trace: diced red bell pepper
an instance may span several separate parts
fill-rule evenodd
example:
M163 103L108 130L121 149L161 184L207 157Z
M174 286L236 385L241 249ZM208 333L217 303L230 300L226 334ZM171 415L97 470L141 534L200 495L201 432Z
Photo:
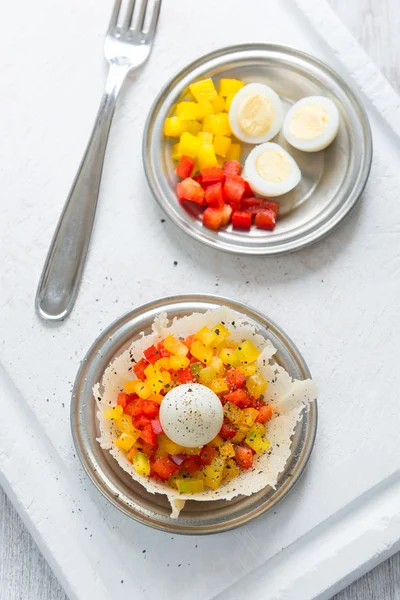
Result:
M146 427L151 426L151 419L147 417L146 417L142 414L138 415L133 418L133 424L135 428L141 430L141 431L145 429Z
M177 184L177 193L179 200L186 201L190 201L202 205L204 204L204 190L198 182L191 178L187 178L181 182Z
M274 230L276 223L276 215L271 209L267 209L257 213L255 217L255 223L256 227L265 230Z
M265 423L272 418L273 412L272 408L269 406L264 405L257 410L259 410L259 414L256 419L256 421L261 423Z
M244 210L248 210L249 212L253 209L257 209L263 206L264 199L252 196L248 197L243 197L241 203L241 205Z
M160 358L158 349L157 349L155 345L152 345L146 349L143 353L147 361L153 364Z
M157 403L151 400L144 400L143 403L142 409L144 416L148 418L153 419L158 416L159 412L160 405Z
M195 335L194 334L192 335L187 336L183 343L190 349L191 346L195 339Z
M220 436L224 439L231 439L236 436L237 431L234 425L228 421L224 422L219 433Z
M123 392L121 392L118 394L117 401L117 405L123 406L121 407L124 409L125 409L127 405L127 394Z
M142 452L145 454L150 458L152 458L158 447L158 445L157 444L153 445L147 443L143 441L139 441L137 445L137 451Z
M151 468L150 473L150 477L156 479L160 481L164 481L164 479L156 472Z
M246 230L250 230L252 222L252 217L250 213L245 211L234 211L232 215L232 226L237 229Z
M253 197L251 198L243 198L241 204L243 209L253 214L257 214L266 210L272 210L276 217L278 215L279 207L279 203L275 201L259 198Z
M224 170L219 167L210 167L204 168L201 172L202 180L202 184L207 185L220 182L223 182L224 178Z
M212 461L218 454L218 450L216 447L206 446L201 450L200 456L199 454L200 461L202 465L210 465Z
M171 356L171 353L164 348L164 341L166 340L163 340L157 344L157 349L159 353L159 358L167 357Z
M138 379L143 380L146 378L144 372L148 365L149 365L149 361L145 360L147 359L142 358L134 365L133 370L136 375Z
M222 182L218 182L207 186L205 192L205 200L208 206L212 206L218 208L222 208L224 204L223 187Z
M186 457L180 468L181 472L184 473L193 473L199 470L202 463L201 464L200 460L198 456L186 456Z
M238 446L236 450L236 462L238 466L244 469L248 469L252 468L253 464L253 454L250 448L242 446Z
M198 183L204 188L205 186L203 184L202 176L199 174L197 175L191 178Z
M222 215L221 211L215 208L209 207L204 211L202 221L204 226L210 229L214 230L218 230L222 223Z
M127 414L133 417L138 417L143 414L142 413L143 400L139 398L138 398L128 402L126 407L124 410L125 414Z
M244 389L240 388L230 393L225 395L225 400L237 405L240 408L244 408L250 406L250 396Z
M157 459L152 466L153 471L157 473L164 481L176 473L179 469L178 465L177 465L170 459L166 456Z
M182 157L176 169L176 173L181 179L185 179L190 177L192 172L195 165L195 161L192 159L186 156L182 156Z
M152 446L156 445L156 435L153 430L150 422L149 424L145 426L141 432L140 438L146 443Z
M235 160L229 160L224 163L223 172L225 176L226 177L237 176L241 174L242 168L240 162Z
M221 225L221 226L225 226L229 224L233 210L231 205L225 204L224 205L221 209L222 218Z
M191 372L189 367L177 371L178 378L181 385L182 384L191 383L195 381L195 380Z
M243 198L246 198L254 196L254 194L247 180L244 180L245 190L244 188Z
M245 188L244 181L241 177L237 176L227 176L225 180L224 185L223 192L225 201L230 203L239 204L242 198Z
M240 388L246 383L246 377L238 369L232 368L225 373L225 380L228 385L232 391L237 390L235 389Z

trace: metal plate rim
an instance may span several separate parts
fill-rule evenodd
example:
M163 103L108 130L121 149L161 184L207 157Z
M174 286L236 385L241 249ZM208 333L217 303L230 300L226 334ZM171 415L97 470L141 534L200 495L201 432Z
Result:
M326 63L310 54L290 45L271 43L248 43L219 48L191 62L174 75L163 87L152 104L145 125L142 144L142 158L146 178L152 194L160 207L176 226L197 241L209 247L225 252L244 255L273 256L289 253L302 249L324 238L340 225L353 209L361 197L367 183L371 169L373 146L371 129L368 116L358 93L342 76ZM281 242L274 246L263 246L259 247L245 246L236 246L227 242L222 242L216 237L208 237L205 233L194 230L189 227L186 221L179 219L171 209L157 183L154 171L148 158L149 150L151 143L151 130L152 124L157 114L156 108L167 94L168 90L189 74L196 68L204 66L209 62L231 53L250 52L257 51L289 53L316 66L327 73L346 93L360 114L360 124L365 137L362 167L358 174L356 183L343 204L325 221L316 230L312 230L302 238L286 242Z
M291 491L303 474L311 455L316 437L318 417L318 409L316 400L311 404L308 412L309 420L309 426L306 442L299 460L296 464L296 469L285 489L279 492L266 508L261 505L245 516L219 523L211 528L207 525L174 527L165 523L147 519L141 512L134 513L118 501L118 494L102 486L96 473L92 470L77 421L79 388L86 375L88 366L99 351L102 343L109 338L110 334L117 328L135 316L139 317L156 308L160 310L167 310L169 305L188 302L195 302L207 309L211 305L226 305L242 313L269 328L273 328L285 341L289 350L295 355L300 362L306 376L311 377L307 364L296 346L283 330L270 319L257 310L242 303L222 296L213 296L206 294L183 294L179 295L158 298L150 301L126 313L112 322L96 339L90 347L82 361L75 380L71 398L70 421L72 436L77 455L84 470L95 487L112 505L128 517L152 528L177 534L190 535L206 535L230 530L242 525L268 512Z

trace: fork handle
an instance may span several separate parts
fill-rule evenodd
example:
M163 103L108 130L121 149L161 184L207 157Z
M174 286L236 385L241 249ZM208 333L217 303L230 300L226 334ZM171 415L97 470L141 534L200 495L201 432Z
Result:
M107 142L116 102L120 89L129 70L126 66L111 63L103 96L92 133L80 166L61 215L44 265L36 296L36 310L43 319L51 321L59 321L68 316L74 306L88 251L95 215Z

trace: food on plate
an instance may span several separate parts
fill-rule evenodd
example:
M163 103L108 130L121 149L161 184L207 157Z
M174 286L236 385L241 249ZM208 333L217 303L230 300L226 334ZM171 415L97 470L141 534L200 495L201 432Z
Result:
M250 83L241 88L234 97L231 103L229 111L229 120L230 126L235 136L243 142L251 144L258 144L266 142L275 137L280 130L283 122L283 112L282 103L279 97L273 89L268 86L261 83Z
M175 319L170 323L164 313L156 317L151 335L141 336L106 369L101 382L95 385L93 391L98 407L97 415L100 429L99 443L117 460L118 464L149 492L166 494L171 504L173 517L177 517L186 500L210 501L216 499L228 500L238 495L250 495L269 485L274 488L290 454L291 437L303 411L316 396L315 384L310 380L296 381L272 359L276 350L242 314L222 306L215 309Z
M245 178L254 192L262 196L271 197L281 196L294 188L301 181L301 172L293 158L278 144L272 142L268 142L257 146L251 151L246 160L245 165Z
M327 97L319 96L311 96L302 99L295 103L288 112L285 118L283 128L283 133L285 138L293 147L306 152L314 152L322 150L329 146L335 138L338 132L339 124L339 112L334 102Z
M250 182L240 176L242 167L238 161L226 161L223 168L219 167L211 167L205 168L195 177L189 176L193 168L194 160L184 156L177 166L176 173L185 179L177 184L177 195L179 200L183 202L191 202L205 208L202 220L204 226L210 229L217 230L231 223L233 228L248 231L254 223L257 228L268 230L273 230L276 224L279 206L277 202L255 197Z
M281 100L274 90L265 84L253 82L246 84L240 80L225 78L220 80L217 87L212 79L208 78L189 85L190 99L176 103L174 114L166 119L164 125L164 136L180 139L171 148L172 158L177 162L176 173L180 180L177 184L178 201L194 203L203 208L202 222L204 226L215 231L231 225L234 230L249 231L253 226L259 229L272 231L276 226L280 204L268 199L281 196L295 188L301 180L301 172L295 161L285 149L270 140L278 134L282 127L284 136L291 145L306 152L314 152L326 148L337 135L339 124L339 114L336 105L327 97L311 96L298 101L291 107L284 120ZM241 164L242 150L248 151L243 174ZM248 144L253 146L249 151Z

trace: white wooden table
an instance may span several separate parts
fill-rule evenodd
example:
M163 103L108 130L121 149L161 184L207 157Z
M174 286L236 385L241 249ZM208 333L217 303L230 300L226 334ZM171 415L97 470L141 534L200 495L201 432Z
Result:
M0 600L68 600L9 501L0 488ZM400 27L400 9L398 0L330 0L338 13L396 89L400 94L400 38L398 34ZM336 596L334 600L400 600L400 554L397 554Z

